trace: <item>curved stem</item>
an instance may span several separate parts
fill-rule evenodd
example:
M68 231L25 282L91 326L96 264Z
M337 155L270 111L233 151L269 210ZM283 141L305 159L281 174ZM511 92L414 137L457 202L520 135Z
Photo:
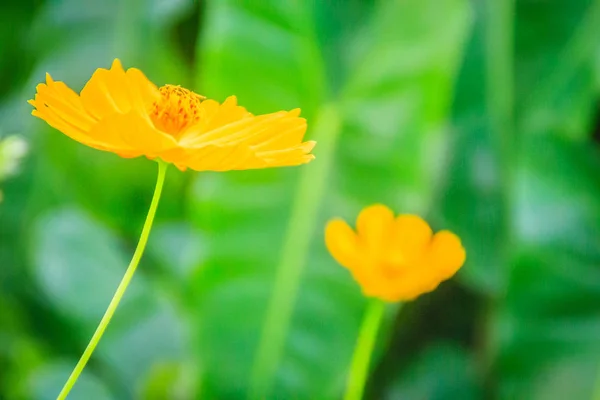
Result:
M158 175L153 197L151 203L142 231L139 241L131 261L108 307L85 350L61 391L56 400L64 400L67 396L78 379L104 333L116 310L130 282L139 263L145 249L159 202L164 182L168 164L158 160Z
M372 299L368 305L360 330L354 351L350 368L344 400L361 400L369 369L370 361L375 342L384 313L385 307L385 303L378 299Z

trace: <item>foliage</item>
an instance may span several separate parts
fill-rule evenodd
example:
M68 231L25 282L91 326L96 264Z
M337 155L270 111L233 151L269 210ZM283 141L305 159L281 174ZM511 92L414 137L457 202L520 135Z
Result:
M270 353L275 363L268 398L339 398L365 301L345 270L336 265L323 247L323 223L333 215L352 220L363 206L380 201L398 211L423 214L436 229L448 228L460 234L468 253L467 263L456 279L403 308L399 315L389 310L369 389L369 398L465 398L536 399L589 398L600 382L597 338L600 334L600 157L594 135L600 90L600 3L589 0L513 1L479 0L403 1L291 2L239 0L27 1L6 3L0 16L0 132L25 138L30 149L15 176L1 176L3 200L0 204L0 399L53 399L101 316L128 262L150 201L156 166L145 159L126 160L81 146L31 117L27 102L46 71L79 90L94 69L120 57L125 66L139 66L156 84L177 83L219 100L233 94L254 113L301 107L309 123L308 137L318 140L315 163L299 168L223 173L199 173L170 170L148 249L132 285L91 362L70 399L244 398L249 389L270 298L281 289L292 319L279 329L284 339L279 350ZM0 144L0 176L5 155ZM280 268L294 273L278 277Z

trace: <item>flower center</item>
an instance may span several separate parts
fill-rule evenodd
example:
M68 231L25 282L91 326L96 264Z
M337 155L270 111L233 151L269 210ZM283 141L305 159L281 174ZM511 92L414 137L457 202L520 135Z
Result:
M199 107L202 101L206 98L180 86L170 85L165 85L158 89L161 95L161 99L155 102L150 117L157 128L177 138L184 129L198 122L200 118L199 113Z

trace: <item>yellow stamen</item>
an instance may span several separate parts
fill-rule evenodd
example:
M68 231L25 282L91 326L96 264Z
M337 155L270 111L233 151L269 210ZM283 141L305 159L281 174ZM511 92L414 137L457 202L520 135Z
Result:
M170 85L165 85L160 88L161 99L154 104L153 110L150 116L156 127L166 133L178 138L179 134L186 128L198 122L200 117L198 111L200 105L206 98L180 86Z

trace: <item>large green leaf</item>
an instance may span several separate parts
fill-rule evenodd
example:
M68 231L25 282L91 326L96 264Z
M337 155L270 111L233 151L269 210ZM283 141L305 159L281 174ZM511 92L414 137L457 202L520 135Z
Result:
M34 258L34 273L42 290L42 295L75 329L65 330L63 334L78 355L91 336L110 300L126 268L128 259L114 234L78 210L67 209L53 212L39 220L32 243ZM157 364L182 360L186 337L184 324L176 311L172 301L147 279L143 262L94 356L115 371L121 383L126 385L127 390L134 393L142 388L151 371ZM61 388L56 384L53 391ZM65 372L63 379L69 375Z
M71 366L64 363L50 363L32 371L27 378L27 391L26 398L34 400L51 400L56 398L57 391L64 383L65 376L69 375ZM84 371L77 383L70 394L68 399L79 400L110 400L115 398L110 393L106 386L99 378L88 371Z
M340 141L340 150L337 156L338 166L335 177L340 191L351 204L338 204L344 213L348 207L354 217L358 209L375 202L381 202L391 206L399 212L428 212L434 188L446 163L445 150L448 130L447 121L453 83L462 55L462 49L470 24L470 10L466 2L449 0L430 5L422 5L415 1L380 3L369 25L355 38L357 42L349 62L353 69L340 100L344 106L344 133ZM445 19L444 28L440 28L440 17Z
M27 79L27 75L33 67L37 55L32 52L28 51L28 31L30 28L36 12L39 8L41 2L33 0L18 2L6 2L3 6L3 11L0 15L0 48L0 82L2 89L0 92L0 102L10 93L15 90Z
M342 386L363 306L359 290L342 268L337 267L324 250L322 232L325 220L336 214L354 219L360 208L371 202L384 202L402 212L427 210L436 176L444 162L433 148L441 149L453 80L469 23L469 10L466 1L448 0L431 7L415 1L375 3L369 19L352 32L352 44L339 55L318 53L319 33L335 28L335 10L331 9L332 26L322 30L317 24L330 21L312 8L312 2L295 2L284 5L276 2L222 1L209 3L200 44L199 87L203 93L220 100L233 93L252 112L270 112L285 108L302 107L309 121L309 136L320 140L313 164L301 167L303 176L296 190L294 185L298 168L199 175L191 192L194 220L210 240L208 258L195 283L198 300L198 347L204 363L203 386L207 397L238 398L247 393L248 379L271 292L272 276L277 263L301 272L305 263L307 270L301 282L287 336L269 398L334 398ZM344 66L346 79L342 82L327 60L333 59ZM337 141L334 135L332 120L341 119L342 134ZM333 162L333 176L327 176L328 165ZM298 283L291 283L291 290L294 294ZM290 222L289 210L295 200Z
M16 294L27 309L27 321L32 320L32 335L48 343L53 355L69 356L69 365L74 365L100 318L127 264L128 256L110 247L121 247L113 233L97 236L95 229L83 230L80 237L67 229L80 227L81 218L69 214L39 219L51 208L66 204L75 204L88 210L96 218L126 234L130 252L137 237L150 200L157 165L147 160L126 160L112 154L95 151L75 142L31 116L31 106L25 101L35 94L35 85L44 80L45 71L78 91L96 68L109 66L115 56L121 58L125 67L139 67L156 83L190 84L191 77L183 56L171 42L171 28L193 5L192 1L157 2L152 0L107 2L59 0L50 2L36 2L35 8L25 2L18 11L16 4L5 10L1 16L18 24L26 15L32 22L10 31L17 41L4 40L0 50L3 55L20 54L20 59L2 66L2 71L19 70L11 79L17 82L27 79L26 84L11 91L12 86L3 85L0 108L0 132L5 133L20 133L28 137L33 154L22 176L8 183L6 200L0 213L0 269L2 290ZM117 316L93 359L100 358L99 368L115 379L110 383L125 386L130 394L141 390L152 377L154 364L180 360L184 329L171 300L161 295L152 301L150 290L157 290L153 285L143 284L148 293L138 301L134 283L131 305L126 299L122 312L135 314L136 327L124 323L120 328ZM184 175L174 171L168 176L160 211L163 217L181 214L179 190L184 182ZM26 269L30 250L34 252L35 266L43 290L32 284ZM6 370L27 376L26 364L10 360ZM98 247L87 247L86 232L91 234L90 241L99 240ZM62 228L65 236L52 237L52 228ZM62 239L72 242L73 246L59 245ZM16 37L22 29L27 29L27 35ZM67 379L64 373L57 381Z
M34 337L33 333L28 328L25 316L24 305L18 302L3 289L0 293L0 335L0 367L3 372L0 376L0 385L3 389L2 393L7 399L32 397L30 387L27 382L32 371L37 369L44 361L43 356L43 339Z
M592 390L599 377L598 362L600 323L597 306L600 301L600 246L600 183L597 178L600 162L598 150L581 144L574 144L561 139L537 139L527 139L523 147L514 189L515 225L515 246L509 283L505 300L499 308L495 329L498 356L496 368L500 385L500 398L507 399L517 398L540 399L591 398Z
M195 286L199 297L199 346L205 365L203 388L207 397L226 398L245 394L266 304L270 294L271 272L276 264L284 233L297 170L278 169L221 174L204 174L198 177L192 189L193 211L200 226L207 231L210 239L209 258ZM199 92L220 100L230 95L237 95L240 102L254 112L271 112L279 109L301 107L308 118L315 116L317 106L323 101L325 87L321 61L312 24L312 10L309 2L296 2L292 4L223 1L207 3L207 14L200 42Z
M583 141L592 121L594 100L597 96L597 81L592 69L597 48L600 44L597 33L600 22L600 7L598 2L582 1L554 1L547 4L534 1L522 0L516 2L514 13L504 18L507 24L492 32L490 19L498 20L494 6L501 4L512 4L498 1L478 2L476 24L458 82L453 110L454 129L456 133L451 152L453 156L442 197L440 216L447 226L459 234L466 246L469 261L459 274L463 280L483 293L499 296L506 286L511 239L510 193L514 190L510 181L513 165L519 162L515 145L523 135L556 135ZM499 63L498 53L510 53L504 61L508 76L501 76L500 80L487 76L489 66ZM496 121L492 118L501 95L501 105L509 115L508 120ZM514 49L509 41L507 49L490 47L515 35ZM508 87L506 96L493 90ZM513 74L515 80L514 85L508 80ZM497 42L488 38L497 35Z
M304 2L282 3L272 1L261 2L245 1L209 2L207 6L205 24L199 41L200 63L198 82L199 92L222 101L227 96L236 95L241 103L255 113L264 113L282 109L290 109L302 106L305 114L313 118L317 107L323 102L326 95L324 68L316 37L313 4Z
M461 274L467 282L486 293L499 296L492 304L494 312L489 330L487 355L495 362L491 382L498 382L499 398L555 399L564 398L590 398L594 377L598 376L592 354L598 350L595 342L600 324L593 307L600 292L595 284L598 260L598 221L600 209L597 174L597 156L588 144L577 145L568 140L585 141L591 120L590 105L598 94L591 68L599 42L597 30L600 7L587 1L542 3L524 0L516 2L515 12L494 25L487 17L498 21L498 14L493 12L512 2L483 2L478 23L459 82L454 112L458 135L454 151L456 157L449 173L453 178L445 194L443 208L444 217L463 238L471 261ZM502 73L494 76L489 66L501 63ZM507 48L489 48L490 43L509 43ZM503 41L512 35L516 36L513 61L512 42ZM515 75L514 90L511 83L502 79ZM498 113L508 116L507 120L492 118ZM492 92L499 87L510 87L503 93ZM488 65L488 77L479 78ZM496 34L498 41L488 40Z
M60 0L49 2L36 2L35 9L23 1L20 11L31 20L26 37L19 36L15 42L3 39L2 54L12 54L11 45L22 57L10 64L20 70L13 80L22 81L21 75L28 75L24 86L0 93L0 130L4 133L20 133L28 137L33 156L25 167L24 175L8 183L6 201L0 215L0 257L2 288L15 293L28 308L27 317L44 328L33 327L33 335L42 335L56 354L78 357L99 319L126 266L129 257L108 248L116 244L113 233L98 258L118 268L111 271L96 263L97 269L88 273L86 252L89 247L59 247L59 239L44 249L53 257L36 265L43 287L42 294L56 294L51 302L34 287L27 273L27 242L37 258L41 247L49 244L36 242L43 235L38 232L45 223L58 223L61 219L40 220L47 210L59 205L74 204L87 209L96 218L126 234L130 251L137 237L150 200L156 165L146 160L125 160L115 155L96 151L75 142L30 115L32 107L25 102L35 94L35 85L44 80L45 71L78 91L96 68L109 66L115 56L121 58L126 67L139 67L156 83L190 84L190 71L178 49L172 45L170 28L194 5L192 1L159 2L150 0L105 2ZM96 356L104 359L100 367L110 371L109 375L131 380L130 392L139 390L151 373L144 363L154 364L154 358L181 352L183 328L172 303L160 296L158 301L140 301L141 305L124 306L142 314L136 317L139 327L124 328L112 337L110 328ZM161 205L161 214L165 216L181 214L179 190L184 182L183 174L170 173ZM158 331L163 326L173 326L162 335L150 335L146 344L138 336L148 331ZM16 23L23 18L13 11L16 5L1 15ZM26 27L22 26L17 30L11 28L13 36ZM95 275L96 281L85 281L86 277ZM146 345L157 348L147 353ZM69 225L69 217L60 222ZM57 255L54 245L63 252ZM37 232L30 242L31 231ZM97 289L102 297L94 297ZM9 367L19 369L17 363ZM157 337L165 341L156 343Z
M163 269L163 275L164 279L173 279L173 284L184 286L189 284L189 280L196 271L197 267L204 262L206 255L206 239L199 234L196 229L186 222L171 222L169 223L157 224L153 229L148 245L148 255L153 257Z
M591 119L595 111L594 99L597 95L595 63L597 51L600 41L598 37L598 26L600 26L600 3L592 0L582 0L574 1L556 0L546 4L533 0L521 0L516 2L515 31L515 101L517 121L519 130L533 134L556 134L575 139L584 140L591 127Z
M406 399L420 399L437 400L456 399L473 400L482 398L482 390L477 380L477 376L472 357L466 350L452 343L434 343L423 351L405 370L397 372L397 378L386 391L383 398L387 400Z
M461 238L467 251L468 260L466 266L458 273L461 280L485 293L490 294L499 292L505 283L505 261L502 244L506 234L506 213L503 202L504 190L502 183L501 157L500 148L493 132L486 102L487 94L485 70L486 61L485 40L486 15L481 3L476 2L474 27L456 85L452 116L453 130L454 135L450 147L451 158L444 181L441 185L441 200L436 210L439 218L445 227L457 233Z

